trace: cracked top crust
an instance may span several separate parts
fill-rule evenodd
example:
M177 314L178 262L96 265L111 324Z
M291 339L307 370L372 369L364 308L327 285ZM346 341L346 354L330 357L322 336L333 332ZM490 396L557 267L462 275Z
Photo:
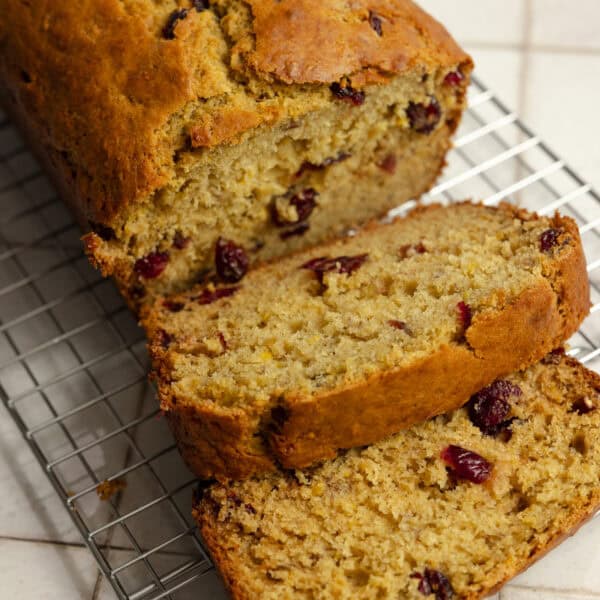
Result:
M237 141L247 130L295 118L335 101L328 84L346 77L354 87L386 82L390 77L416 67L447 69L471 61L439 24L408 0L213 0L207 10L196 10L188 0L157 3L151 0L85 0L75 3L65 0L3 0L0 21L0 85L4 101L41 149L71 203L82 213L82 219L108 222L127 205L147 198L174 177L176 154ZM185 17L175 21L172 40L162 34L172 12L186 8ZM373 14L380 22L381 36L371 25Z

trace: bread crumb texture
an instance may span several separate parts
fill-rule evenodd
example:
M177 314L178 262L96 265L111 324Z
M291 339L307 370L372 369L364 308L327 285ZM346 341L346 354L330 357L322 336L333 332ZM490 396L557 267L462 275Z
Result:
M204 537L235 599L325 599L424 598L420 590L426 569L443 575L458 598L476 599L491 593L571 532L600 504L600 378L573 360L554 352L539 364L505 379L511 383L506 429L511 435L486 435L472 422L467 407L435 418L368 447L351 450L313 470L283 472L227 485L215 485L202 490L194 511ZM457 477L440 455L450 445L460 446L485 458L492 466L491 476L481 485Z

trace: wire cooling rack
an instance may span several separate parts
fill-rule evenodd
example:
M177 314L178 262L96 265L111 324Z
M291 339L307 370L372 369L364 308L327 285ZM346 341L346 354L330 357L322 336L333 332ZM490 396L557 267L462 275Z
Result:
M226 597L189 516L193 477L180 460L168 430L159 413L153 387L146 382L147 358L142 334L110 282L100 278L82 255L78 230L7 117L0 115L0 395L119 598L134 600ZM593 368L600 364L600 244L600 197L586 184L485 87L475 79L469 94L469 108L459 131L442 181L428 194L428 200L447 201L471 197L493 204L505 199L546 214L558 209L577 220L584 242L592 288L593 312L571 342L571 353ZM100 499L102 489L108 489L107 499ZM409 202L395 212L407 210Z

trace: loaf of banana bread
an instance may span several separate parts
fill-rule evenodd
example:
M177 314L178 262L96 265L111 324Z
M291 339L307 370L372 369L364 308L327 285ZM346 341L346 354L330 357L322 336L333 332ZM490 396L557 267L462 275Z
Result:
M574 333L589 309L589 287L577 224L565 217L541 218L505 204L498 208L466 203L421 208L389 225L373 225L357 235L301 252L250 271L240 284L199 286L183 294L157 299L153 307L144 307L142 322L146 328L162 406L186 462L199 477L241 478L274 468L277 462L288 468L304 467L335 455L339 449L371 443L412 424L461 406L475 391L498 377L536 362Z
M395 205L426 192L442 168L450 137L460 120L472 62L438 23L409 0L166 0L98 0L38 2L3 0L0 15L0 86L4 104L22 126L86 231L85 243L92 261L107 275L112 275L133 308L150 295L176 291L215 273L229 283L242 277L250 262L277 256L334 236L349 227L382 214ZM240 257L236 272L219 269L219 237Z
M600 376L556 352L526 371L498 380L475 395L467 407L411 428L367 448L353 450L313 470L281 472L259 478L199 490L194 514L213 558L235 600L295 600L315 598L322 600L396 599L476 600L492 593L574 531L600 507Z

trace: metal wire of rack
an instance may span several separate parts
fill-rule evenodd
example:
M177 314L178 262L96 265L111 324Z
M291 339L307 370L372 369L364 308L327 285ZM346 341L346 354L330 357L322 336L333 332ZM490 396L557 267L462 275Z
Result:
M99 565L120 599L145 600L225 597L216 574L198 536L189 513L193 477L182 464L157 406L153 387L146 382L147 360L142 334L110 282L100 278L82 255L78 229L6 116L0 115L0 395ZM504 200L547 214L559 208L579 223L588 262L593 309L582 328L571 340L571 353L593 368L600 364L600 197L482 84L475 79L469 94L469 105L442 180L428 193L427 200L449 202L470 196L492 205ZM118 491L105 500L100 500L97 487L106 481ZM393 212L405 212L412 204L408 203Z

